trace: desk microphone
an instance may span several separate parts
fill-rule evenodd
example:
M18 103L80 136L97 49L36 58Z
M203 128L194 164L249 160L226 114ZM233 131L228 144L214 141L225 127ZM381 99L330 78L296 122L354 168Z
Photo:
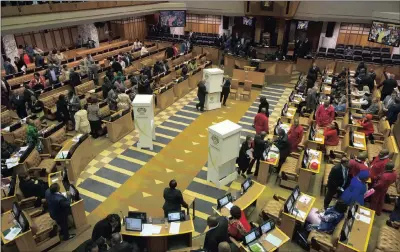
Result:
M121 224L123 227L125 224L125 217L122 212L121 210L120 212L122 217Z

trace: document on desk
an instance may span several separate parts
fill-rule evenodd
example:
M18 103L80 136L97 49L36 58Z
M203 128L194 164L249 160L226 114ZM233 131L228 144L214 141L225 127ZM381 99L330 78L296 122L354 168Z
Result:
M156 225L152 225L152 234L160 234L161 228L163 227Z
M310 202L311 198L309 196L305 195L301 195L299 199L299 201L305 204L308 204Z
M266 242L267 241L276 247L279 247L282 242L282 240L272 234L268 234L265 238Z
M371 218L369 217L367 217L358 213L355 215L356 220L357 220L361 221L367 224L370 224L371 220Z
M359 210L360 214L362 214L366 216L370 216L370 211L360 208Z
M361 148L363 148L365 146L361 143L353 142L354 147Z
M152 235L153 227L153 225L151 224L142 224L142 230L140 234L142 236L148 236Z
M21 228L17 227L13 227L9 230L11 231L4 237L5 239L10 241L14 239L21 231Z
M234 205L230 202L224 206L226 207L224 208L227 208L229 211L233 206Z
M313 140L317 142L322 142L323 139L321 138L317 138L317 137Z
M171 222L170 225L169 233L172 234L178 234L180 229L180 223L178 222Z

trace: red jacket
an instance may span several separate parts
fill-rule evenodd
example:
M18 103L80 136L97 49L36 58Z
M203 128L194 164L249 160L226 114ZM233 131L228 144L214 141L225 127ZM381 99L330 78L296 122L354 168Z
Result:
M353 177L357 176L360 171L363 170L367 170L369 169L367 165L364 164L364 162L354 159L351 159L349 162L349 174L353 176Z
M320 127L325 127L329 125L334 120L335 114L333 106L329 106L326 110L324 106L325 105L320 105L319 108L318 108L315 116L317 124Z
M392 171L390 172L386 172L382 173L380 177L378 177L376 182L373 187L375 190L374 194L372 194L370 208L375 211L378 216L381 214L382 207L384 204L385 196L390 185L394 183L396 183L395 182L397 178L397 173L396 171Z
M241 232L245 231L243 232L245 233L250 232L251 228L250 224L249 224L243 211L241 211L241 217L239 220L235 220L231 219L229 222L228 227L228 233L233 237L238 240L240 240L243 238L243 234ZM241 227L238 226L240 225Z
M385 168L386 164L391 160L388 158L381 159L378 155L377 157L375 157L371 163L370 176L373 181L377 176L381 174L385 171Z
M360 121L360 124L363 128L358 131L365 133L364 134L367 136L373 133L374 133L374 129L372 121L368 120L370 121Z
M31 63L30 60L29 55L28 54L24 54L23 59L24 63L27 65Z
M328 128L326 128L324 129L325 145L330 146L337 146L339 142L339 136L336 129Z
M295 125L292 125L289 131L288 132L288 140L290 144L291 148L291 152L295 152L299 149L298 148L299 143L301 143L303 136L303 132L304 130L302 126L300 125L299 124L296 128Z
M259 113L257 114L254 119L254 125L256 132L256 134L259 134L264 131L267 133L269 132L268 117L264 114L266 113Z

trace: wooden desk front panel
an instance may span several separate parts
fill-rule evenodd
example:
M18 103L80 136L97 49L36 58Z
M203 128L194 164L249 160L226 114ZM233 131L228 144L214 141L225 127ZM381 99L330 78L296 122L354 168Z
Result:
M219 65L219 49L214 47L203 47L203 53L204 53L208 54L206 55L207 59L212 61L213 63L214 64Z
M279 61L278 63L277 61L276 74L276 75L283 76L290 76L292 74L293 64L292 62L288 61Z
M341 71L343 67L345 67L349 69L349 71L356 71L358 64L357 62L340 61L336 61L336 65L335 72L339 72Z
M194 54L197 55L201 55L203 52L203 47L199 46L193 46L193 48L192 52L196 53Z
M119 118L115 121L107 123L108 138L114 143L118 141L123 137L129 133L134 129L134 124L132 118L131 111Z
M296 69L296 71L307 74L309 69L312 65L314 60L310 59L299 58L301 57L297 58Z
M183 81L174 85L173 88L174 93L175 97L180 98L187 94L189 91L189 80L187 79Z
M178 234L170 234L169 232L170 226L170 222L166 228L165 224L152 224L154 225L161 226L161 230L159 234L155 234L148 236L141 236L140 232L134 231L127 231L125 226L121 226L121 232L119 232L123 235L130 236L152 237L166 237L170 236L183 234L192 233L194 230L193 220L190 217L190 219L186 221L180 222L180 229Z
M233 56L229 55L225 55L224 60L224 73L230 76L234 75L233 74L233 70L235 69L235 58Z
M329 71L333 71L335 74L336 65L336 61L333 59L325 59L319 58L315 60L315 62L322 72L325 68ZM307 70L306 74L308 72L308 68ZM341 69L340 70L341 72Z
M191 90L197 88L197 85L200 80L202 80L203 75L203 71L202 70L200 71L199 72L195 74L190 76L189 79L189 89Z
M170 89L160 94L157 94L157 107L163 110L174 103L174 93L173 88L170 88Z

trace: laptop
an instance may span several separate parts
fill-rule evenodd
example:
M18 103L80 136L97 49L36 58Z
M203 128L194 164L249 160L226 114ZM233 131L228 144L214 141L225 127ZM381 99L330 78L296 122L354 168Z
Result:
M223 197L219 199L218 200L218 208L222 208L223 207L229 203L232 202L232 198L231 193L229 193Z
M177 222L185 220L185 215L183 211L178 211L174 212L169 212L168 215L168 222Z
M126 217L125 220L126 225L126 230L129 231L134 231L141 232L142 230L142 219L140 218L136 218Z
M241 185L243 189L243 193L244 193L251 187L252 183L252 182L251 178L247 178L242 184L243 185Z
M261 235L262 234L263 234L267 233L275 228L275 224L273 220L270 220L266 222L260 226Z

